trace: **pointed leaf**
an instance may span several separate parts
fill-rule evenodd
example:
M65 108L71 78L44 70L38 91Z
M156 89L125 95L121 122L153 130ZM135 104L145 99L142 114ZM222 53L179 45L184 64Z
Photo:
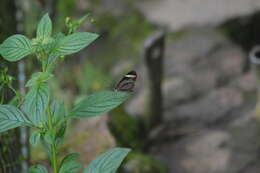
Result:
M53 70L55 66L55 64L59 57L59 55L54 53L50 53L52 54L49 54L47 61L45 62L46 70L49 72L53 71Z
M45 111L49 101L49 89L46 83L42 83L39 85L33 86L27 94L25 98L25 101L22 108L27 115L30 120L37 126L38 126L43 123L46 122L47 118L46 119Z
M41 135L39 131L35 130L37 131L34 131L31 135L29 140L31 145L34 146L35 146L39 143Z
M65 108L65 104L60 102L56 100L52 103L51 107L53 119L53 123L56 124L60 122L65 118L65 113L66 115Z
M37 34L36 34L38 39L41 39L46 38L51 36L52 32L52 23L51 19L50 19L48 14L45 14L40 21L37 28Z
M92 161L84 171L83 173L115 173L118 168L122 162L123 160L130 151L130 149L124 148L114 148L105 153L104 153L99 156L93 161Z
M129 94L125 92L102 91L101 91L91 95L78 103L69 115L75 117L81 118L86 117L91 117L96 116L109 111L111 110L122 103L123 102L128 98Z
M39 85L39 83L42 83L47 81L54 76L53 75L53 74L41 72L36 72L38 73L34 73L31 78L26 84L26 87L37 85Z
M20 126L31 125L31 124L24 114L18 109L15 107L11 105L0 105L0 132L3 132L13 128L19 127Z
M69 162L74 161L80 157L81 156L77 153L71 153L67 155L66 155L63 159L61 163L61 165L63 165Z
M79 51L87 46L97 38L98 36L97 34L86 32L77 32L79 33L74 33L70 35L66 36L59 41L56 48L57 52L61 55L66 55L78 52Z
M59 173L76 173L82 168L82 164L75 161L72 161L68 163L61 167L61 170L60 168Z
M55 142L57 143L55 143L57 146L60 145L64 137L67 127L67 122L66 121L64 122L63 123L59 125L59 129L57 130L56 141Z
M29 169L27 172L28 173L48 173L48 170L44 167L40 165L37 165L33 166L30 168Z
M78 171L82 166L81 164L75 161L78 157L79 159L79 154L77 153L71 153L69 154L62 160L60 170L59 168L59 173L74 173L78 172Z
M47 131L44 136L44 141L49 144L53 144L55 141L55 136L56 138L55 133L55 129L53 129L48 131Z
M0 48L0 53L3 57L5 59L9 61L17 61L30 54L33 52L32 46L30 40L26 37L24 35L16 34L6 39L3 43Z

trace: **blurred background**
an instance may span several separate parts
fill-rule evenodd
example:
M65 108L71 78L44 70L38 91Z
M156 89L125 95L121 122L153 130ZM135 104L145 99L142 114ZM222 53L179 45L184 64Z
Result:
M83 97L99 90L111 90L120 79L128 72L132 70L137 71L138 76L135 90L132 97L123 105L115 109L107 115L88 119L71 121L69 127L65 141L60 152L64 155L69 152L77 152L81 154L80 161L86 165L99 154L114 146L129 147L134 149L124 162L119 173L257 173L260 169L260 157L259 153L260 137L259 129L260 113L258 106L257 90L260 77L257 72L257 64L251 63L248 57L249 51L260 42L260 0L97 0L0 0L0 43L14 33L22 33L30 38L34 37L37 24L42 15L48 12L53 22L55 31L65 31L65 17L76 19L90 12L90 17L79 30L97 33L101 36L87 48L79 53L66 57L64 61L55 71L56 78L50 82L54 97L64 101L68 104L68 109ZM0 135L0 172L14 173L28 166L26 159L31 164L47 164L47 156L42 150L41 146L28 148L26 129L16 130ZM12 63L8 63L1 58L0 62L2 66L9 66L10 73L16 76L17 88L24 90L22 86L24 77L28 79L31 73L37 70L38 65L32 57L22 61L16 66Z

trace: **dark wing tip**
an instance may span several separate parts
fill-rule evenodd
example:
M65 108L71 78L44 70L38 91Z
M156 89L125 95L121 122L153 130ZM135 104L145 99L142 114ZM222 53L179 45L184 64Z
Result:
M133 70L129 72L128 71L127 75L133 75L137 76L137 75L136 71Z

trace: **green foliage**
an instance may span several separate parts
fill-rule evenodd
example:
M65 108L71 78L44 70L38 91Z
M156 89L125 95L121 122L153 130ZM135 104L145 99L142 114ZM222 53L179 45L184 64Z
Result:
M69 29L68 33L70 33L70 34L75 32L80 26L84 22L89 18L90 14L86 14L86 15L82 17L78 20L72 20L71 18L67 17L65 21L65 23L68 29Z
M75 107L70 114L70 116L80 118L87 117L91 117L96 116L109 111L116 107L126 100L130 94L123 92L103 91L102 92L98 92L89 96L78 103Z
M76 5L76 1L74 0L57 0L57 16L55 25L58 30L63 30L64 28L64 20L65 20L67 16L71 16L75 8L74 8Z
M61 163L60 170L59 168L59 173L75 173L79 171L82 167L83 166L79 163L75 161L75 160L79 158L79 154L75 153L71 153L64 157L64 158Z
M14 35L5 40L1 46L0 47L0 53L3 57L4 58L9 61L17 61L32 53L33 51L31 43L29 39L23 35L17 34L18 35Z
M66 115L65 106L66 105L57 100L54 100L51 106L51 108L53 119L53 123L56 124L60 123L64 118L65 120Z
M25 101L22 107L24 112L26 113L28 117L35 125L39 127L44 123L47 121L47 117L45 113L45 111L48 105L50 95L49 91L48 86L46 83L42 83L32 87L25 97Z
M47 131L44 135L44 141L48 144L53 145L55 142L56 134L55 133L55 129L51 129Z
M34 165L36 166L32 166L27 172L28 173L48 173L47 169L44 167L40 165Z
M122 106L119 106L111 111L108 122L109 129L111 133L115 138L117 145L121 147L126 147L135 148L135 151L142 151L144 148L144 133L139 123L136 119L132 117L126 112L124 110Z
M76 79L75 81L77 85L78 86L79 86L80 93L91 93L97 91L104 90L104 88L107 88L111 86L111 82L112 80L109 74L102 69L96 65L88 61L86 61L78 74L74 74L76 75L71 77L74 79ZM81 80L84 79L86 80Z
M84 171L84 173L115 173L118 168L122 162L123 160L130 151L130 149L124 148L113 148L97 157L94 161L92 161L89 165Z
M28 125L31 125L30 121L27 118L19 109L11 105L0 105L0 132L3 132L16 127Z
M47 58L47 59L44 63L43 61L44 65L43 63L43 68L47 70L46 71L50 73L54 69L55 65L55 64L59 58L59 54L55 53L51 53Z
M0 105L0 133L20 126L30 126L36 128L30 138L30 144L35 146L40 142L48 154L54 173L76 173L82 167L80 163L76 162L78 155L73 153L66 156L59 165L58 160L58 148L64 137L69 119L74 117L78 118L91 117L97 116L109 111L119 105L129 97L129 93L108 91L98 92L87 97L80 102L66 115L65 106L61 101L56 100L52 102L50 101L51 95L49 88L48 81L53 77L52 70L56 67L57 63L63 60L65 55L75 53L86 47L99 36L96 34L85 32L74 32L86 18L81 18L75 25L69 26L73 32L66 34L59 33L52 37L52 22L47 14L42 17L38 24L36 37L31 40L22 35L15 35L6 39L0 47L0 53L7 61L17 61L30 54L35 55L41 64L42 70L33 74L26 84L29 89L27 93L21 100L21 106L5 105ZM116 148L102 155L92 162L85 172L91 172L95 173L99 170L105 170L101 172L114 173L130 149ZM7 84L14 91L17 96L19 94L10 85L12 80L6 74L6 70L1 70L0 77L1 83ZM48 173L47 169L39 164L30 168L27 173Z
M4 85L11 86L11 84L14 79L13 77L7 74L8 69L6 66L5 68L1 68L0 71L0 83L1 81L0 86L0 92L1 90Z
M36 35L38 39L44 39L50 37L51 37L52 31L52 24L51 19L50 19L48 14L45 14L40 21L38 25Z
M39 131L37 130L33 132L30 137L29 141L32 146L35 146L39 143L41 135Z
M57 45L57 52L61 55L67 55L78 52L79 51L90 44L92 42L99 36L96 34L85 32L80 32L78 33L74 33L63 38L59 40L58 44Z
M31 78L26 84L26 87L30 87L40 85L42 83L47 82L51 77L52 79L53 75L49 73L37 72L38 73L34 73Z
M130 154L129 155L126 160L124 166L122 170L122 172L127 173L168 173L166 165L158 161L147 155L136 152L134 152Z
M12 82L14 79L13 77L7 74L8 68L6 67L2 68L0 68L0 104L3 104L4 102L5 93L4 92L6 88L12 88L11 85L12 87ZM15 91L14 89L13 91Z
M142 48L143 41L150 35L155 31L155 27L146 20L145 17L136 10L132 9L133 10L128 10L122 15L118 16L108 12L100 14L97 19L95 24L102 32L106 33L106 39L102 43L105 49L96 53L95 59L100 59L104 65L105 63L109 67L113 66L117 58L129 60L130 58L137 61L139 56L141 52L140 48ZM126 49L122 47L128 47Z

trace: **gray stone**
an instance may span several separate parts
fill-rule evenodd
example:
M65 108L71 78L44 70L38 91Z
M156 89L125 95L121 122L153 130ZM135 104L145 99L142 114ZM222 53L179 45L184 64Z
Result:
M169 25L170 29L174 31L182 29L189 26L216 25L228 19L239 16L243 16L251 14L256 11L260 9L260 0L142 0L144 1L139 1L137 6L141 9L148 19L154 23L164 25Z
M206 123L206 124L215 122L216 121L221 118L225 118L232 110L239 107L243 102L243 97L241 93L238 89L234 88L223 88L210 93L206 96L200 99L195 102L190 102L192 103L182 105L177 107L175 111L175 116L172 118L179 119L186 119L200 123Z
M221 172L225 170L228 166L228 162L227 162L230 157L231 153L226 147L222 147L222 144L228 141L229 135L227 132L219 130L213 130L209 131L207 128L203 130L198 134L192 135L179 141L174 144L162 144L159 150L154 150L153 153L156 157L161 159L167 163L170 167L170 172L173 173L214 173L217 171Z
M164 104L165 109L171 108L170 107L174 104L178 104L186 102L191 100L194 94L195 94L192 87L188 81L182 78L174 77L176 78L166 79L165 80L162 87L163 92Z
M253 112L255 104L254 102L256 95L256 80L253 73L249 73L243 74L242 69L244 62L247 57L245 53L239 48L228 41L218 32L211 29L204 28L189 31L181 38L172 42L168 42L166 46L165 60L164 64L165 68L165 77L162 85L164 100L164 123L160 125L151 132L149 137L152 139L159 139L152 148L151 152L154 156L168 165L170 169L170 173L256 173L254 171L259 169L258 163L260 158L257 157L259 140L258 139L259 133L258 127L255 121ZM138 82L136 95L127 104L127 110L133 114L144 115L147 111L148 107L149 91L148 80L143 65L140 65L140 81Z

